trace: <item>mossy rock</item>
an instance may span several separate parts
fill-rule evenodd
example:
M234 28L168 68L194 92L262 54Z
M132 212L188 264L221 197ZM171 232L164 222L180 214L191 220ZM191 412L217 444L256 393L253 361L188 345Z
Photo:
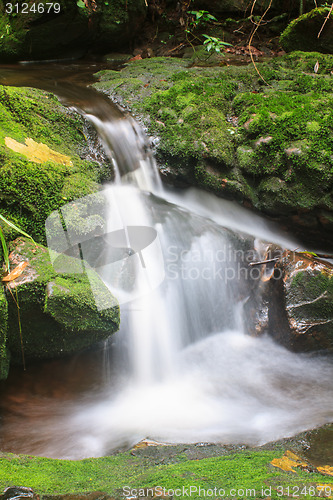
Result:
M144 0L114 0L111 2L97 2L101 11L95 16L98 17L98 26L95 31L93 44L95 49L104 52L109 49L113 49L129 47L131 41L138 30L142 26L146 16L147 8Z
M287 251L283 256L282 260L277 263L274 276L271 280L272 287L274 294L271 298L272 308L270 314L270 330L272 335L287 347L297 351L314 351L318 350L333 351L333 266L327 262L319 260L309 253L298 253ZM277 303L283 304L284 313L280 307L279 318L274 311Z
M292 21L281 35L280 40L282 46L286 52L290 52L298 50L313 52L315 51L325 53L333 53L333 14L331 13L324 27L322 26L330 11L328 7L314 9L310 12L303 15ZM323 29L319 37L318 35L323 27Z
M67 202L100 190L98 183L104 176L99 164L88 159L89 149L84 132L85 123L81 117L62 106L54 95L35 89L6 87L0 86L0 210L3 215L33 236L37 241L45 242L45 221L51 212ZM29 157L27 143L30 141L35 149L40 144L43 150L42 161ZM10 230L9 238L15 235ZM46 154L51 152L49 159Z
M227 13L239 15L243 18L245 13L249 15L252 7L255 14L262 14L270 5L270 12L274 12L276 14L288 12L299 11L299 1L295 0L274 0L270 2L267 0L257 0L253 6L246 1L248 0L196 0L195 5L196 10L204 9L217 14L225 14ZM309 7L312 8L313 4L310 0L304 0L303 3L305 8Z
M8 318L8 306L4 290L1 285L0 292L0 380L3 380L7 378L9 367L9 354L6 345L7 338Z
M119 307L116 300L95 272L86 263L82 269L82 262L77 259L63 255L59 257L66 272L57 273L51 263L48 249L23 238L19 238L13 242L13 249L10 256L12 268L20 262L25 261L29 264L15 281L8 283L6 290L8 305L9 324L7 346L11 353L13 361L17 363L21 361L21 345L20 336L22 335L24 355L26 360L50 358L67 354L86 348L99 341L106 339L119 328ZM21 335L18 324L17 305L13 299L17 296L20 309Z
M253 67L189 67L189 61L158 57L129 63L120 71L104 71L96 74L101 80L93 86L104 92L127 108L142 121L155 141L157 158L161 165L161 172L168 182L173 182L177 185L196 185L224 197L233 198L293 226L300 236L318 243L321 229L333 235L333 225L330 217L321 217L322 211L332 215L333 145L332 141L333 107L333 83L331 75L333 56L316 53L297 52L256 65L263 81ZM319 64L318 73L313 72L317 60ZM322 242L327 245L327 235Z

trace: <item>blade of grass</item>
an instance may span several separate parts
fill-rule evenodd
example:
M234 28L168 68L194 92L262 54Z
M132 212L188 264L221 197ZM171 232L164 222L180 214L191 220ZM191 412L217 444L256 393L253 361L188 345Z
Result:
M24 236L29 238L35 243L32 237L28 234L13 223L8 220L0 214L0 220L1 220L5 223L10 227L20 233Z

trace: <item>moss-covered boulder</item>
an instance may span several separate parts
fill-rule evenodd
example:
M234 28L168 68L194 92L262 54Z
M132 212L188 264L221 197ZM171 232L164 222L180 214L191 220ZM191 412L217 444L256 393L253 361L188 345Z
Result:
M310 254L298 253L287 251L276 265L274 274L270 281L271 290L269 310L269 332L280 343L296 351L333 350L333 266L328 262L313 258Z
M8 306L4 290L1 286L0 288L0 380L6 379L8 374L9 364L9 354L6 345L7 338L8 316Z
M128 46L146 17L146 6L144 0L115 0L108 2L101 0L90 2L63 0L51 3L46 0L41 0L32 4L8 3L0 8L0 61L23 59L40 59L77 57L92 49L106 52L124 45Z
M333 53L333 13L331 13L329 8L325 7L321 8L317 8L299 17L290 23L280 37L280 41L282 46L286 52L291 52L297 50L307 51L311 52L315 51L325 53ZM324 22L329 13L330 14L323 27Z
M131 62L121 71L103 71L97 74L100 80L95 86L129 109L143 121L154 141L163 177L172 183L182 185L193 184L213 192L220 196L235 199L291 226L304 238L318 242L324 230L323 244L327 244L333 234L333 146L332 139L333 117L333 81L331 75L333 57L329 55L298 52L257 65L260 76L253 66L239 67L189 67L189 61L160 58ZM313 72L317 60L319 64L318 73Z
M45 242L45 221L51 212L69 201L97 191L99 187L98 183L104 176L100 165L89 157L90 152L86 138L86 126L83 119L60 104L54 95L35 89L6 87L0 86L0 208L2 214L32 235L37 241Z
M26 360L50 358L67 354L86 348L99 341L106 339L119 328L119 307L116 300L95 272L85 263L85 272L82 273L81 261L71 257L61 256L66 273L57 273L51 263L48 249L40 245L36 245L31 241L23 238L19 238L12 243L13 249L10 254L10 260L12 269L22 261L28 263L20 276L7 284L5 290L8 303L8 319L7 346L14 362L20 363L22 358L21 343L22 338L24 355ZM19 328L17 303L19 307L19 315L21 326L21 334Z

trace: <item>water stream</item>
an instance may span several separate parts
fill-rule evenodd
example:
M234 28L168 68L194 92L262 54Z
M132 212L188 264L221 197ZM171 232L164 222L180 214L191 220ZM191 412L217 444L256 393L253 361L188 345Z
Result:
M193 189L182 192L161 187L156 168L143 134L134 121L114 111L110 119L104 102L95 109L85 93L85 105L71 102L95 125L117 171L115 183L107 186L97 200L106 222L104 237L97 240L92 234L82 244L84 258L96 270L118 299L121 306L121 329L102 346L67 359L36 364L25 375L14 370L2 390L0 450L58 457L78 458L104 455L130 446L145 438L167 443L214 442L255 445L285 437L333 421L332 364L325 356L293 354L267 337L255 338L248 335L251 319L246 316L244 306L258 284L258 277L250 273L247 259L260 259L267 242L275 242L283 248L296 248L297 243L263 219L232 203ZM64 218L71 207L69 203L63 210Z

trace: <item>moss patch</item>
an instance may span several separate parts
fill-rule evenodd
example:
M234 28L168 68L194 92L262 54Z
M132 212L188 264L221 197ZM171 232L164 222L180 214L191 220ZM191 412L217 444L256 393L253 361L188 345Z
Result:
M116 300L95 272L87 264L87 269L82 269L80 260L65 256L60 256L61 261L57 264L64 269L64 273L57 273L51 263L48 249L40 245L35 246L32 242L20 237L15 242L10 258L16 262L24 260L29 263L20 277L8 285L6 292L9 308L9 324L7 345L15 362L21 363L21 347L16 305L14 298L17 292L22 329L23 346L26 359L43 359L66 354L85 348L108 337L119 328L119 307Z
M286 472L271 465L271 461L282 457L284 449L262 450L246 450L238 453L228 452L223 456L190 460L186 455L186 446L172 447L174 454L166 453L169 457L151 459L128 452L108 457L75 461L57 460L27 456L20 456L7 454L0 457L0 488L21 484L31 487L40 495L67 493L82 493L90 491L103 491L117 499L123 498L128 490L141 489L141 498L145 489L150 489L150 497L158 491L180 489L177 498L185 498L192 487L192 498L199 498L199 488L206 491L217 489L225 490L224 498L267 498L268 493L272 499L281 498L281 491L285 492L284 497L288 496L287 491L303 491L302 497L309 499L319 492L317 487L323 483L333 485L333 478L319 474L314 469L310 472L297 469L293 472ZM219 498L218 493L210 496ZM171 498L171 493L163 498Z
M324 225L326 230L333 231L333 225L323 216L323 212L331 215L333 208L332 188L333 184L333 84L331 73L333 66L333 56L316 53L297 52L258 65L258 69L268 85L261 80L253 67L187 67L187 61L157 58L130 63L120 72L101 72L96 75L101 79L95 86L126 106L143 121L151 135L159 137L157 156L164 165L163 172L176 182L181 181L201 186L223 196L249 202L263 212L274 215L299 215L299 220L293 221L301 226L320 228ZM319 64L318 73L313 72L317 60Z
M333 53L333 37L332 33L333 27L333 15L331 14L326 22L319 38L318 35L321 30L322 26L330 11L329 7L323 7L314 9L291 22L281 35L280 40L281 44L285 51L289 52L297 50L309 51L311 52L316 51L326 53Z
M66 202L86 195L99 189L97 183L101 177L98 164L84 159L86 147L83 130L84 122L80 116L72 114L60 104L56 97L40 90L0 87L0 205L1 213L28 232L38 241L45 242L45 221L50 213ZM55 152L57 158L67 157L62 163L53 162L51 158L41 165L27 159L26 155L15 152L6 145L6 136L23 145L28 137L38 143L42 143Z

